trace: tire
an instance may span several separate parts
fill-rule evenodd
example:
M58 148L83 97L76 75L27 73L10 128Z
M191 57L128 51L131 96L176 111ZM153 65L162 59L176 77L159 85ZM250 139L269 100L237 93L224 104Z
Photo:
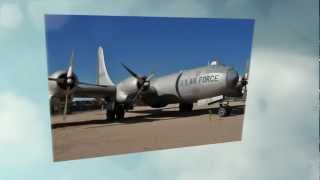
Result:
M193 108L193 104L187 104L186 107L186 111L188 112L192 112Z
M220 107L218 110L218 114L220 117L224 117L228 115L228 111L227 108L223 107Z
M232 108L228 107L226 107L227 112L226 116L229 116L231 114Z
M124 119L125 111L124 107L120 105L121 106L118 106L116 114L116 118L117 120L121 120Z
M107 111L107 120L110 121L114 121L115 119L115 112L113 111Z

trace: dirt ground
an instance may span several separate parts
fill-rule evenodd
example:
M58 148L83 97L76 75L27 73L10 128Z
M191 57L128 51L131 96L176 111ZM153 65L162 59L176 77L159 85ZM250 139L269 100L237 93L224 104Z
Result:
M171 105L167 107L158 109L154 109L147 107L138 107L126 113L126 119L120 122L113 123L105 120L105 111L97 110L91 111L79 112L68 115L64 122L61 115L56 115L51 117L52 125L53 150L55 161L68 160L118 154L138 152L181 147L199 145L219 143L241 140L243 124L243 119L244 105L240 102L235 102L230 104L233 108L231 115L227 117L220 118L217 114L217 106L203 107L199 107L195 106L193 113L182 113L178 112L178 105Z

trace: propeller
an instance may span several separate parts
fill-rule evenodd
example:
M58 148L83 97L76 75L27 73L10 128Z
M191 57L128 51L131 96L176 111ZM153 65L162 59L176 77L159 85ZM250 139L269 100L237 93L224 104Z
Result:
M154 73L151 73L145 80L143 83L143 84L138 90L135 96L132 100L133 105L136 101L138 97L139 97L143 90L145 90L145 89L150 87L150 81L151 79L154 75Z
M144 90L145 90L150 87L150 81L155 74L155 71L151 71L151 73L147 76L141 76L136 73L127 66L125 64L121 63L121 64L129 73L131 75L137 79L137 84L138 90L136 94L132 100L132 104L134 104L142 92Z
M67 73L67 84L69 84L73 83L72 74L73 76L73 69L74 57L74 53L73 50L70 58L69 67Z
M239 78L240 83L242 88L241 87L241 92L245 97L247 94L247 87L249 75L249 70L250 62L248 59L246 62L246 66L244 75Z
M65 104L64 103L63 117L63 121L64 119L65 121L68 108L69 95L70 96L72 92L72 90L73 88L80 84L83 85L98 87L107 88L111 87L112 86L105 85L101 85L90 83L83 82L79 82L78 79L73 71L74 67L74 52L72 51L69 62L69 66L68 66L67 70L57 77L53 78L54 77L48 77L48 81L49 80L57 82L59 87L64 90Z
M65 102L63 116L63 121L65 121L68 107L68 101L71 89L72 86L74 82L73 75L73 70L74 56L74 52L72 51L71 55L68 69L67 74L67 88L65 94Z
M65 94L65 102L63 116L63 121L67 120L66 119L67 110L68 106L68 97L70 93L70 92L69 88L68 88Z
M64 89L65 89L64 96L65 94L65 101L63 115L63 119L65 122L68 106L68 102L71 91L74 86L80 82L77 82L77 78L76 78L74 73L73 72L74 56L74 52L72 51L69 62L69 64L68 68L66 72L63 76L56 78L49 77L48 80L55 81Z

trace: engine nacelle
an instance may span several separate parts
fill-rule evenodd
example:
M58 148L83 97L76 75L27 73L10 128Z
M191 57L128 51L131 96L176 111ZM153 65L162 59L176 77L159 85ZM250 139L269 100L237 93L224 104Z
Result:
M133 77L130 77L121 82L117 85L117 90L116 101L122 103L126 101L127 101L128 96L136 94L138 90L138 81L137 79Z
M149 89L150 87L150 81L146 79L148 78L146 76L142 76L138 78L132 77L130 77L121 82L117 85L117 94L116 98L117 102L122 103L123 103L134 98L139 90L140 89L142 88L142 91L145 91Z
M69 82L68 84L67 71L61 70L53 73L53 74L49 76L49 80L48 82L50 94L56 96L64 95L68 87L70 88L70 92L72 92L77 85L78 83L78 79L76 75L76 74L73 73L70 79L71 79L71 83ZM52 80L53 79L55 80Z

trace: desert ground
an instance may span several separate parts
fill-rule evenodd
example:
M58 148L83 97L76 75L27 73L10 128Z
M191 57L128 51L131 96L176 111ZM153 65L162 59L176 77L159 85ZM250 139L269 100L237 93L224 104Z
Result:
M231 102L230 104L233 108L230 116L226 117L219 117L217 114L217 105L207 106L202 107L194 106L194 111L190 113L182 113L178 112L178 104L170 105L164 108L152 109L154 108L140 106L126 113L125 119L120 122L109 122L106 120L105 111L99 110L88 111L72 113L64 121L61 115L51 116L54 160L56 161L77 159L82 158L88 158L101 156L139 152L181 147L210 144L221 143L241 140L242 131L245 106L243 102Z

